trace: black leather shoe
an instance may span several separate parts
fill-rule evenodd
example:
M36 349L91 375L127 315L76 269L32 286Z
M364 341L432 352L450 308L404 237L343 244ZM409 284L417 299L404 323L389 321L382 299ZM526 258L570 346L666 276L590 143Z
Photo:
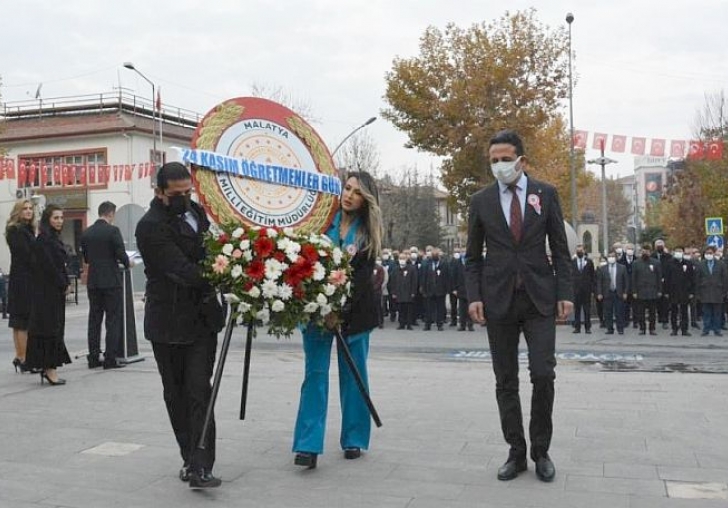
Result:
M670 336L677 336L678 334L677 335L677 330L673 330L672 332L671 330Z
M179 479L183 482L189 482L190 478L190 467L187 465L183 465L179 472Z
M103 369L105 370L112 369L117 369L127 367L125 366L127 365L116 360L114 361L104 361L103 365Z
M218 488L221 484L221 480L213 476L211 472L202 470L197 471L191 471L189 474L189 487L195 489Z
M294 464L300 466L306 467L308 469L315 469L317 465L317 454L313 453L305 452L297 452L294 458Z
M527 470L527 462L525 458L515 459L517 458L509 458L498 470L497 476L498 480L504 481L508 481L516 478L519 473Z
M649 335L654 336L658 335L656 334L658 333L654 330L650 330L649 333Z
M691 332L686 331L682 332L682 335L685 336L690 336L693 334L689 333Z
M361 449L359 448L348 448L344 450L344 455L345 459L352 460L361 457Z
M644 335L647 333L643 330L642 330L637 334L640 335Z
M545 482L549 482L553 481L556 472L555 467L553 463L547 455L540 457L536 460L536 465L535 467L537 476L540 480Z

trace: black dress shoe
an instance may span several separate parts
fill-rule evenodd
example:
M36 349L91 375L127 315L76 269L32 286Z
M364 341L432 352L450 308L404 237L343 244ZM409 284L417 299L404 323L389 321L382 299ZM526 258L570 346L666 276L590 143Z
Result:
M618 330L618 334L620 335L624 335L624 331L622 330Z
M221 485L221 480L218 478L213 476L211 472L202 470L192 471L189 474L189 487L193 489L199 489L216 488Z
M317 465L317 454L308 452L297 452L294 458L294 464L300 466L306 467L308 469L315 469Z
M657 334L658 333L654 330L650 330L649 333L649 335L656 336Z
M413 330L413 327L411 326L407 326L406 329L409 330Z
M88 368L91 369L97 368L103 366L103 362L99 359L99 355L97 354L94 355L91 354L87 355Z
M555 467L553 463L547 455L536 459L536 475L540 480L545 482L549 482L553 481L556 472Z
M517 477L519 473L527 470L527 462L525 458L509 458L499 469L497 475L498 480L505 481L511 480Z
M585 334L591 334L591 329L586 329L585 332Z
M686 331L682 332L682 335L685 336L690 336L693 334L689 333L691 332Z
M179 472L179 479L183 482L189 482L190 478L190 467L187 465L183 465Z
M462 327L458 327L457 330L459 332L465 331L465 327L461 326Z
M670 336L676 336L678 335L676 330L672 330L674 331L671 331Z
M610 335L614 334L614 330L608 330L604 333Z
M643 330L642 330L637 334L642 335L646 335L646 332Z
M361 457L361 449L359 448L348 448L344 450L344 455L345 459L351 460L356 459Z
M468 331L473 332L474 330L474 328L472 324L468 326Z
M443 331L443 325L439 324L441 325L437 325L437 330L439 331Z
M103 369L105 370L112 369L117 369L126 367L126 364L120 362L116 360L112 361L104 361L103 365Z
M401 330L405 329L405 326L401 325L396 328L397 330Z

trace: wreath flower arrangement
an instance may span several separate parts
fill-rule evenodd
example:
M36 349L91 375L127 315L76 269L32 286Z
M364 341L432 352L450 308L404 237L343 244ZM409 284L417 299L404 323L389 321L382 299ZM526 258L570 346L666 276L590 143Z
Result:
M340 315L351 293L351 280L350 253L335 246L327 236L316 234L303 235L295 232L293 228L276 228L244 227L237 223L226 223L210 229L205 238L207 253L204 263L205 276L224 292L234 318L242 317L245 323L261 322L268 327L268 333L277 337L290 336L297 327L311 323L323 329L329 314Z

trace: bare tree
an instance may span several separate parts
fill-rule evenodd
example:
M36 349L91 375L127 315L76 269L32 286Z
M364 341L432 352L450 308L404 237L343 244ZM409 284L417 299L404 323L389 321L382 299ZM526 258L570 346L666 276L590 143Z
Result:
M336 156L336 162L338 167L349 171L365 171L379 178L379 151L374 141L368 133L360 131L352 136L340 149Z
M697 111L693 130L697 139L725 139L728 135L728 109L726 104L725 93L723 89L718 92L710 93L705 93L705 101L702 110Z
M298 96L287 90L281 86L273 86L254 82L251 86L251 96L255 97L264 98L277 102L287 107L296 113L309 123L315 124L320 123L320 119L315 115L313 106L308 98Z

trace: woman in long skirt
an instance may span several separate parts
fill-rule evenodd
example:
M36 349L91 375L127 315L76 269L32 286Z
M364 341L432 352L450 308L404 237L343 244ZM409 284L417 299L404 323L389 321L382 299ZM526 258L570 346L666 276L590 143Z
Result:
M41 383L47 380L50 385L64 385L66 381L58 377L56 368L64 364L71 363L64 341L65 319L65 298L69 286L66 251L60 237L63 226L63 209L51 203L44 211L41 218L39 234L35 242L33 252L33 276L32 299L29 329L29 337L26 361L27 366L41 371Z

